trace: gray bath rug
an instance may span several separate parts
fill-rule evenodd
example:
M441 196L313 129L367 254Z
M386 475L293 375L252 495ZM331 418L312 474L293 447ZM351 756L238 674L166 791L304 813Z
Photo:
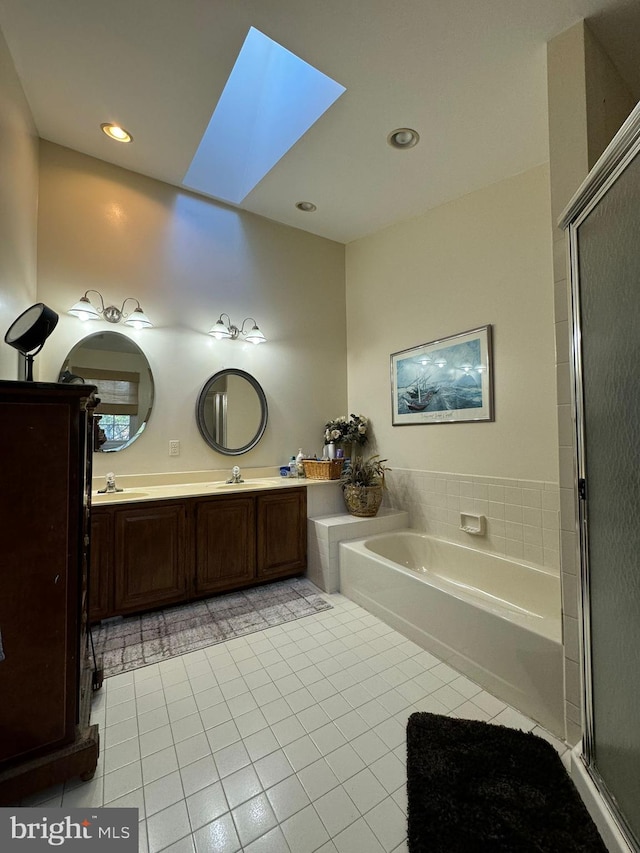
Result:
M132 670L176 656L333 608L319 595L315 586L305 579L297 578L214 597L157 611L106 622L92 628L95 652L99 662L101 657L105 677Z

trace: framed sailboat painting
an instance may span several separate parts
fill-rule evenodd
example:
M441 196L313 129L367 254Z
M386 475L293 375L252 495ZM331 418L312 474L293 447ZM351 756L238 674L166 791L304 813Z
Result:
M487 325L391 354L392 422L393 426L418 424L494 421L492 351L491 325Z

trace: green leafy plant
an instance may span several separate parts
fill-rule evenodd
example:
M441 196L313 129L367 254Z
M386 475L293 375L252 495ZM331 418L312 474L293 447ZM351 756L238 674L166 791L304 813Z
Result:
M340 481L343 487L348 485L365 486L381 485L385 488L385 472L392 470L384 464L388 460L379 458L379 453L366 459L358 457L347 462L342 474Z

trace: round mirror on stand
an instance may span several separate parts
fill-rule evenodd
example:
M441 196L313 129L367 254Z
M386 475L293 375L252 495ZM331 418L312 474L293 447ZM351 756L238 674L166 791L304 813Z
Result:
M153 407L154 385L151 369L146 357L138 345L131 338L116 332L106 331L90 335L78 342L68 354L62 366L58 382L76 384L84 383L95 385L100 403L96 408L94 418L94 452L110 452L123 450L137 440L146 428Z
M219 453L230 456L240 455L251 449L258 443L266 428L268 413L266 397L262 388L254 377L239 369L225 369L212 376L205 384L198 398L196 408L196 417L199 430L206 443Z

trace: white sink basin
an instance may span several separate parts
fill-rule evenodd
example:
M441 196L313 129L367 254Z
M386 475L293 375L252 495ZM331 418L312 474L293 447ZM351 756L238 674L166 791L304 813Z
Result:
M251 489L257 489L274 488L274 481L258 480L247 480L241 483L228 483L224 482L211 484L210 488L217 490L239 491Z
M149 497L149 493L144 491L125 490L121 492L96 494L92 494L92 504L109 503L116 501L129 501Z

